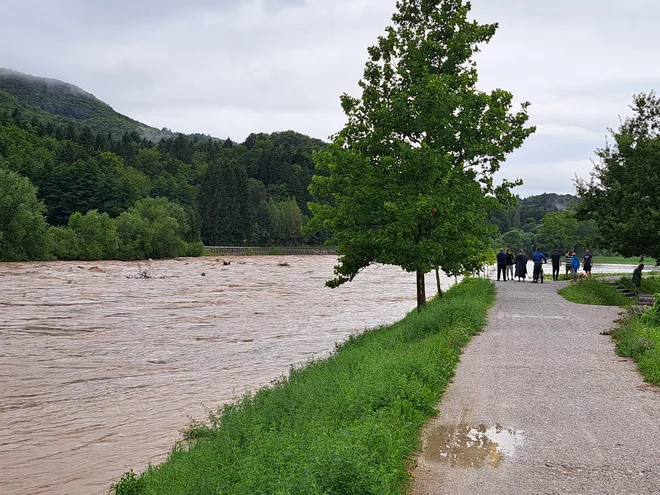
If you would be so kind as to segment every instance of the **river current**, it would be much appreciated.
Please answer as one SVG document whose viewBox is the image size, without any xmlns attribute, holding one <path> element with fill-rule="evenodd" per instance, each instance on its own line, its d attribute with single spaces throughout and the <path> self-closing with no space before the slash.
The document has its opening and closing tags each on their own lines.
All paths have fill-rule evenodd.
<svg viewBox="0 0 660 495">
<path fill-rule="evenodd" d="M 415 276 L 393 266 L 371 266 L 358 275 L 354 281 L 334 290 L 324 287 L 336 261 L 333 256 L 224 258 L 232 263 L 224 266 L 222 257 L 155 261 L 149 263 L 105 262 L 1 263 L 0 273 L 0 493 L 11 495 L 102 495 L 127 469 L 144 470 L 148 464 L 161 462 L 191 419 L 203 420 L 209 411 L 286 374 L 291 367 L 326 356 L 352 333 L 396 321 L 416 307 Z M 631 272 L 633 266 L 596 265 L 594 272 Z M 426 280 L 428 297 L 435 294 L 435 277 L 430 273 Z M 451 281 L 442 277 L 445 290 Z"/>
<path fill-rule="evenodd" d="M 127 469 L 143 470 L 150 463 L 160 463 L 191 419 L 204 419 L 208 411 L 287 374 L 290 368 L 327 355 L 352 333 L 396 321 L 415 307 L 415 276 L 393 266 L 372 266 L 360 273 L 353 282 L 334 290 L 323 287 L 337 259 L 331 256 L 224 258 L 232 262 L 224 266 L 222 257 L 155 261 L 151 263 L 105 262 L 1 263 L 0 268 L 0 492 L 11 495 L 102 495 Z M 435 294 L 435 276 L 427 275 L 427 296 Z"/>
</svg>

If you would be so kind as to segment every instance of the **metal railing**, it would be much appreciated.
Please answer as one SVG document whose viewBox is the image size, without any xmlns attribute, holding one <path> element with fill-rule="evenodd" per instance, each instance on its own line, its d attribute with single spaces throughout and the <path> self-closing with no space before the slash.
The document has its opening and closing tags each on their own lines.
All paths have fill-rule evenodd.
<svg viewBox="0 0 660 495">
<path fill-rule="evenodd" d="M 246 247 L 224 246 L 205 246 L 204 249 L 206 254 L 222 256 L 250 256 L 273 255 L 336 255 L 336 250 L 331 248 L 307 247 Z"/>
</svg>

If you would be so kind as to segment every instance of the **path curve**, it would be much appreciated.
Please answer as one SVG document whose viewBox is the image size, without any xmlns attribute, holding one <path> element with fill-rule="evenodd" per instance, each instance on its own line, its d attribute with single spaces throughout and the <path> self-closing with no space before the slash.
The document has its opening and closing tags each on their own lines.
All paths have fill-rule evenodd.
<svg viewBox="0 0 660 495">
<path fill-rule="evenodd" d="M 454 379 L 443 397 L 439 415 L 423 429 L 423 451 L 417 460 L 412 491 L 413 495 L 566 494 L 597 495 L 609 494 L 636 495 L 660 494 L 660 388 L 645 384 L 632 361 L 616 356 L 612 339 L 599 333 L 614 326 L 621 308 L 580 305 L 568 302 L 555 292 L 564 282 L 537 283 L 497 282 L 498 294 L 485 331 L 474 338 L 463 354 Z"/>
</svg>

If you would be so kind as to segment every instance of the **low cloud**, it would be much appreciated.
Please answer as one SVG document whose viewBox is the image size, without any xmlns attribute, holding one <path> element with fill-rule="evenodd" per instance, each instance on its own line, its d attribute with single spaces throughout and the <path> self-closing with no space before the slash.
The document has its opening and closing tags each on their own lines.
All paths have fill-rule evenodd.
<svg viewBox="0 0 660 495">
<path fill-rule="evenodd" d="M 153 126 L 189 132 L 200 132 L 240 140 L 251 132 L 269 132 L 291 129 L 323 139 L 338 131 L 345 121 L 338 102 L 341 92 L 359 95 L 357 83 L 362 74 L 368 46 L 375 44 L 395 9 L 395 0 L 226 0 L 89 2 L 82 0 L 26 0 L 3 7 L 0 53 L 1 64 L 27 73 L 57 78 L 78 85 L 129 116 Z M 660 80 L 660 66 L 652 63 L 660 38 L 655 26 L 660 6 L 651 0 L 570 2 L 563 0 L 543 4 L 521 0 L 474 0 L 472 16 L 481 22 L 500 22 L 497 34 L 477 57 L 480 76 L 479 87 L 487 91 L 501 87 L 512 92 L 517 102 L 530 101 L 530 122 L 539 129 L 502 167 L 503 176 L 526 180 L 519 192 L 522 196 L 546 191 L 573 193 L 572 174 L 588 177 L 594 150 L 604 144 L 608 126 L 617 128 L 619 115 L 628 116 L 632 94 L 652 90 Z"/>
</svg>

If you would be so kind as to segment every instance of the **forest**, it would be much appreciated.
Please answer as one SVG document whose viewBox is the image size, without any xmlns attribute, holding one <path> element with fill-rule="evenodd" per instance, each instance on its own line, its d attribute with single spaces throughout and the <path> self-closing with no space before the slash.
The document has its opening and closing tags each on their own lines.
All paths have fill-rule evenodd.
<svg viewBox="0 0 660 495">
<path fill-rule="evenodd" d="M 45 100 L 38 100 L 22 87 L 21 98 L 0 90 L 0 203 L 0 260 L 55 259 L 130 259 L 199 255 L 205 245 L 286 245 L 323 244 L 323 236 L 303 236 L 301 229 L 309 212 L 307 204 L 311 197 L 307 189 L 313 173 L 312 153 L 324 147 L 324 142 L 290 131 L 268 134 L 252 134 L 242 143 L 203 136 L 178 134 L 158 139 L 145 136 L 143 125 L 114 113 L 99 114 L 92 112 L 94 127 L 89 125 L 88 114 L 71 103 L 82 100 L 86 109 L 91 95 L 79 90 L 80 97 L 71 99 L 72 89 L 63 83 L 58 90 L 64 95 L 59 101 L 56 93 Z M 118 123 L 135 122 L 134 129 L 117 133 Z M 26 99 L 33 103 L 41 103 L 54 114 L 38 106 L 25 103 Z"/>
<path fill-rule="evenodd" d="M 577 213 L 580 202 L 579 196 L 547 193 L 518 200 L 515 204 L 492 211 L 489 215 L 489 221 L 498 226 L 499 234 L 494 240 L 493 247 L 497 249 L 502 248 L 523 249 L 530 254 L 538 246 L 544 253 L 551 253 L 555 248 L 564 253 L 571 249 L 580 253 L 587 249 L 601 255 L 610 255 L 614 253 L 609 250 L 598 248 L 599 242 L 597 225 L 594 219 L 583 218 Z"/>
<path fill-rule="evenodd" d="M 267 246 L 320 245 L 328 240 L 328 233 L 302 233 L 310 215 L 308 203 L 313 199 L 308 189 L 315 173 L 313 153 L 327 148 L 327 143 L 292 131 L 250 135 L 241 143 L 200 134 L 188 135 L 156 130 L 122 115 L 80 88 L 58 81 L 42 79 L 2 69 L 0 81 L 0 261 L 48 259 L 137 259 L 201 255 L 204 245 Z M 593 243 L 596 228 L 593 221 L 579 221 L 571 211 L 577 197 L 549 194 L 524 199 L 491 212 L 488 218 L 500 231 L 492 240 L 493 248 L 504 246 L 530 250 L 537 244 L 544 248 L 576 249 Z"/>
</svg>

